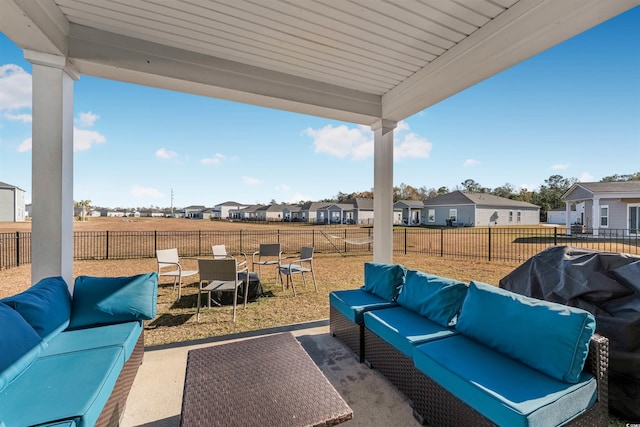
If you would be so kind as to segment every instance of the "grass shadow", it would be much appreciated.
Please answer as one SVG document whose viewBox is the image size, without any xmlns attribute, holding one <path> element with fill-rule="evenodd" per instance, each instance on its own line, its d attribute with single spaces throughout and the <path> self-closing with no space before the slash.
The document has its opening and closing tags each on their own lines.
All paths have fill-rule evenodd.
<svg viewBox="0 0 640 427">
<path fill-rule="evenodd" d="M 177 314 L 175 315 L 166 313 L 161 315 L 146 325 L 145 329 L 152 329 L 160 327 L 171 327 L 180 326 L 184 324 L 190 320 L 195 314 Z"/>
</svg>

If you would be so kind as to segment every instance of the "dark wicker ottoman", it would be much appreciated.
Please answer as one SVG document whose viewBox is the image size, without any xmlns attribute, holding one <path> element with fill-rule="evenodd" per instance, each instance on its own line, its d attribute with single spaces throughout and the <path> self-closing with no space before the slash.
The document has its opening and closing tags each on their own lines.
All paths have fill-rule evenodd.
<svg viewBox="0 0 640 427">
<path fill-rule="evenodd" d="M 351 419 L 354 413 L 320 370 L 294 336 L 289 333 L 282 333 L 189 351 L 183 397 L 181 423 L 182 427 L 203 426 L 211 427 L 220 426 L 332 426 Z"/>
</svg>

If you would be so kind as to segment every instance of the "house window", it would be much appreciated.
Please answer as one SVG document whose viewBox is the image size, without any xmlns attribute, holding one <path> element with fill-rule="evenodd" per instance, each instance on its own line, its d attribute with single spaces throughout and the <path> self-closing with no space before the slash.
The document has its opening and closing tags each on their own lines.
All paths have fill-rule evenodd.
<svg viewBox="0 0 640 427">
<path fill-rule="evenodd" d="M 605 228 L 609 227 L 609 209 L 608 205 L 603 205 L 601 206 L 600 207 L 600 227 Z"/>
<path fill-rule="evenodd" d="M 508 220 L 509 223 L 512 223 L 513 221 L 513 211 L 509 211 Z"/>
<path fill-rule="evenodd" d="M 449 212 L 449 219 L 453 222 L 457 222 L 457 209 L 450 209 Z"/>
<path fill-rule="evenodd" d="M 433 223 L 431 222 L 435 222 L 435 209 L 428 209 L 428 222 Z"/>
<path fill-rule="evenodd" d="M 517 221 L 519 224 L 522 220 L 522 213 L 521 211 L 517 211 Z"/>
</svg>

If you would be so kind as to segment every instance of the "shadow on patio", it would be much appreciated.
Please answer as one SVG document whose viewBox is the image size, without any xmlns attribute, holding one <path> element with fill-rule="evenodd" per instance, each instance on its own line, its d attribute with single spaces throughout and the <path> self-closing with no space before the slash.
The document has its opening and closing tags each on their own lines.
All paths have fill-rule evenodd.
<svg viewBox="0 0 640 427">
<path fill-rule="evenodd" d="M 187 358 L 189 350 L 284 332 L 291 332 L 353 411 L 353 419 L 340 424 L 346 426 L 418 426 L 419 424 L 413 417 L 411 407 L 403 394 L 398 391 L 380 374 L 357 361 L 353 354 L 329 333 L 328 319 L 305 323 L 187 342 L 145 348 L 144 360 L 139 370 L 128 399 L 121 426 L 125 427 L 136 426 L 171 427 L 180 425 L 180 416 Z M 217 368 L 212 360 L 212 370 Z"/>
</svg>

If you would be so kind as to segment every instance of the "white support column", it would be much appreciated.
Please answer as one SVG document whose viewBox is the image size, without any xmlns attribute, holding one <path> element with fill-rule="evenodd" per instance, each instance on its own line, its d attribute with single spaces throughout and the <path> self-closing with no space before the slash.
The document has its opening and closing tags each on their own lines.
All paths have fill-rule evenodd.
<svg viewBox="0 0 640 427">
<path fill-rule="evenodd" d="M 566 233 L 567 235 L 571 235 L 571 220 L 570 216 L 571 212 L 571 202 L 566 201 L 565 204 L 565 219 Z"/>
<path fill-rule="evenodd" d="M 393 258 L 393 132 L 398 122 L 381 119 L 370 127 L 374 132 L 374 230 L 373 253 L 373 262 L 391 263 Z"/>
<path fill-rule="evenodd" d="M 31 245 L 32 249 L 32 262 L 31 277 L 32 283 L 49 276 L 62 276 L 71 288 L 73 275 L 73 81 L 78 77 L 68 65 L 65 57 L 30 51 L 25 51 L 25 58 L 32 63 L 32 89 L 33 93 L 32 110 L 32 200 L 33 212 Z"/>
<path fill-rule="evenodd" d="M 598 232 L 600 227 L 600 199 L 596 197 L 593 198 L 592 215 L 592 233 L 593 237 L 598 236 Z"/>
</svg>

